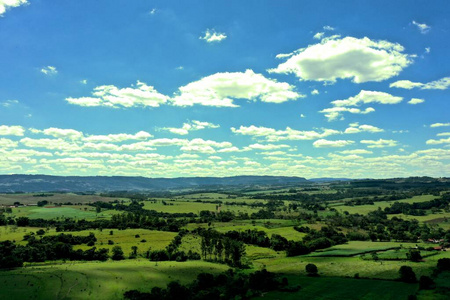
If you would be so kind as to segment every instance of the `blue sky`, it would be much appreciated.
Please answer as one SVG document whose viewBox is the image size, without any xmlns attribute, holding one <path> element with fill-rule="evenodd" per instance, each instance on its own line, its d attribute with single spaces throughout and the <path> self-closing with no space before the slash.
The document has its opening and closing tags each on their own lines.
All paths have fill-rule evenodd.
<svg viewBox="0 0 450 300">
<path fill-rule="evenodd" d="M 450 144 L 449 90 L 450 86 L 450 3 L 445 1 L 99 1 L 0 0 L 0 174 L 126 175 L 154 177 L 259 175 L 299 176 L 308 178 L 323 177 L 378 178 L 416 176 L 449 176 Z"/>
</svg>

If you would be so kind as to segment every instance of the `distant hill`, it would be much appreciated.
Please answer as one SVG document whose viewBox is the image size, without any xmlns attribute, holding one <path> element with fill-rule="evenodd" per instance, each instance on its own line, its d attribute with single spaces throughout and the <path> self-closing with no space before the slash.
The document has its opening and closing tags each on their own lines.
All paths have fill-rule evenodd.
<svg viewBox="0 0 450 300">
<path fill-rule="evenodd" d="M 325 182 L 342 181 L 351 181 L 355 179 L 345 178 L 310 178 L 312 179 L 308 179 L 308 181 L 315 182 Z"/>
<path fill-rule="evenodd" d="M 49 192 L 53 191 L 68 192 L 101 191 L 138 191 L 161 190 L 185 188 L 236 186 L 267 185 L 300 184 L 310 183 L 305 178 L 297 177 L 269 176 L 247 176 L 221 177 L 192 177 L 170 178 L 157 178 L 114 176 L 89 176 L 85 177 L 79 176 L 66 176 L 30 175 L 0 175 L 0 193 L 29 192 Z"/>
</svg>

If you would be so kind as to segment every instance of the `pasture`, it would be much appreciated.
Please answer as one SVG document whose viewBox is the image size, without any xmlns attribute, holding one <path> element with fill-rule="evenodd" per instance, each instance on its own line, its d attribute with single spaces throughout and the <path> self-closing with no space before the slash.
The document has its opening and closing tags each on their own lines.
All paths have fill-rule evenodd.
<svg viewBox="0 0 450 300">
<path fill-rule="evenodd" d="M 289 286 L 293 286 L 300 285 L 301 289 L 295 293 L 277 291 L 269 292 L 260 297 L 254 299 L 283 299 L 287 300 L 308 299 L 375 299 L 375 298 L 396 300 L 397 299 L 407 299 L 409 295 L 415 294 L 418 289 L 418 284 L 409 284 L 400 282 L 380 280 L 372 280 L 332 277 L 312 277 L 288 275 Z"/>
<path fill-rule="evenodd" d="M 147 260 L 138 259 L 134 260 L 99 262 L 72 262 L 68 263 L 27 267 L 14 270 L 0 271 L 0 299 L 83 299 L 123 299 L 123 293 L 128 290 L 135 289 L 142 291 L 150 291 L 154 286 L 165 287 L 170 281 L 177 280 L 186 285 L 201 272 L 206 272 L 216 274 L 229 269 L 226 265 L 215 264 L 201 261 L 175 262 L 151 262 Z"/>
</svg>

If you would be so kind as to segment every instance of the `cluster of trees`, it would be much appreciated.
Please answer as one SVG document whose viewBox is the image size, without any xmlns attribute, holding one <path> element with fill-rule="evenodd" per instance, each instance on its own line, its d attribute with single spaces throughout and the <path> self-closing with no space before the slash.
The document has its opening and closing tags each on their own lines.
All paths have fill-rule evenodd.
<svg viewBox="0 0 450 300">
<path fill-rule="evenodd" d="M 189 232 L 186 230 L 181 230 L 178 234 L 165 249 L 161 250 L 147 251 L 146 256 L 148 258 L 152 261 L 176 261 L 180 262 L 188 260 L 201 260 L 200 254 L 194 251 L 190 250 L 187 252 L 179 250 L 179 246 L 181 245 L 183 236 Z"/>
<path fill-rule="evenodd" d="M 131 290 L 124 293 L 124 298 L 131 300 L 142 300 L 147 299 L 158 300 L 187 299 L 185 300 L 196 299 L 203 299 L 207 300 L 214 299 L 246 299 L 260 295 L 265 292 L 276 290 L 289 290 L 287 287 L 288 283 L 287 278 L 279 278 L 274 274 L 264 269 L 247 275 L 243 273 L 233 271 L 231 269 L 221 274 L 217 275 L 206 273 L 200 273 L 195 281 L 188 285 L 182 285 L 176 281 L 170 282 L 165 289 L 157 287 L 152 288 L 150 292 L 142 292 L 135 290 Z M 300 288 L 295 286 L 294 290 Z"/>
<path fill-rule="evenodd" d="M 390 207 L 386 207 L 383 211 L 387 214 L 398 214 L 403 213 L 403 214 L 419 216 L 421 215 L 425 215 L 425 210 L 434 209 L 448 209 L 450 201 L 450 193 L 445 193 L 441 198 L 428 201 L 424 202 L 411 203 L 411 204 L 407 203 L 403 203 L 397 202 L 393 203 Z"/>
<path fill-rule="evenodd" d="M 9 240 L 0 242 L 0 268 L 8 268 L 21 267 L 24 262 L 43 262 L 49 260 L 96 260 L 105 261 L 109 258 L 108 254 L 109 250 L 103 248 L 98 250 L 94 247 L 84 251 L 80 249 L 74 250 L 72 245 L 89 244 L 96 241 L 95 235 L 91 233 L 87 236 L 75 236 L 68 234 L 62 234 L 54 236 L 45 236 L 37 239 L 35 235 L 27 235 L 25 238 L 27 245 L 18 245 Z"/>
<path fill-rule="evenodd" d="M 211 229 L 204 229 L 200 228 L 193 232 L 198 234 L 201 238 L 201 254 L 204 260 L 212 260 L 221 262 L 225 262 L 231 266 L 239 268 L 243 266 L 242 259 L 245 254 L 245 245 L 243 241 L 233 236 L 229 235 L 230 232 L 223 234 Z"/>
<path fill-rule="evenodd" d="M 56 219 L 47 220 L 45 219 L 31 219 L 27 217 L 17 217 L 19 218 L 6 217 L 0 213 L 0 226 L 5 225 L 16 225 L 20 227 L 54 227 L 58 232 L 67 231 L 79 231 L 84 230 L 109 228 L 116 229 L 139 228 L 164 231 L 178 232 L 182 226 L 186 225 L 188 221 L 185 219 L 181 219 L 173 217 L 156 217 L 138 213 L 129 213 L 113 215 L 110 220 L 101 220 L 87 221 L 83 219 L 79 220 L 68 218 L 62 220 Z"/>
</svg>

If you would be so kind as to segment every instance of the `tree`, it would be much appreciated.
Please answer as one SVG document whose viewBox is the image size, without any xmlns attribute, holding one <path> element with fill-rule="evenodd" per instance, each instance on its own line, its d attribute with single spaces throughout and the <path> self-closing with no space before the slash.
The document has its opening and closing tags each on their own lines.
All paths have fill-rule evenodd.
<svg viewBox="0 0 450 300">
<path fill-rule="evenodd" d="M 407 266 L 402 266 L 401 268 L 400 266 L 399 273 L 400 277 L 399 279 L 404 282 L 410 283 L 414 283 L 417 282 L 416 276 L 414 272 L 411 267 Z"/>
<path fill-rule="evenodd" d="M 316 265 L 310 263 L 305 266 L 305 270 L 306 270 L 308 276 L 318 276 L 318 269 Z"/>
<path fill-rule="evenodd" d="M 408 253 L 407 254 L 407 259 L 408 259 L 413 262 L 419 262 L 422 258 L 421 253 L 420 255 L 420 250 L 416 249 L 410 249 Z"/>
<path fill-rule="evenodd" d="M 122 260 L 126 257 L 124 257 L 124 253 L 121 247 L 119 246 L 114 246 L 112 249 L 112 254 L 111 258 L 114 260 Z"/>
<path fill-rule="evenodd" d="M 428 276 L 424 276 L 426 275 L 420 277 L 419 282 L 420 289 L 431 289 L 435 288 L 435 284 L 433 280 Z"/>
<path fill-rule="evenodd" d="M 137 257 L 137 253 L 138 247 L 136 246 L 132 246 L 131 248 L 132 252 L 130 254 L 129 258 L 132 258 L 133 259 Z"/>
</svg>

